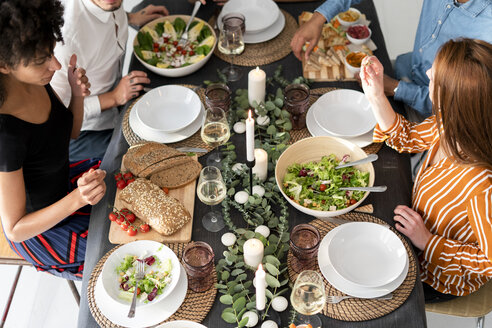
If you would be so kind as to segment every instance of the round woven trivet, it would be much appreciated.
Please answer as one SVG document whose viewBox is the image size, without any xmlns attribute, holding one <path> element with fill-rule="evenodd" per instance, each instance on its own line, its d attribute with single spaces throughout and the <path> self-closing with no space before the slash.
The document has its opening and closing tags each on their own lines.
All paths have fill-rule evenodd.
<svg viewBox="0 0 492 328">
<path fill-rule="evenodd" d="M 403 282 L 397 289 L 393 291 L 393 298 L 389 300 L 361 299 L 359 298 L 347 299 L 337 304 L 326 303 L 324 308 L 321 313 L 327 316 L 338 320 L 349 321 L 364 321 L 378 318 L 390 313 L 396 309 L 404 303 L 413 290 L 417 275 L 417 266 L 416 261 L 412 254 L 411 245 L 397 233 L 404 245 L 409 255 L 409 267 L 407 276 Z M 306 269 L 306 266 L 302 267 L 289 250 L 288 257 L 288 271 L 290 280 L 294 283 L 299 273 Z M 384 223 L 384 221 L 368 214 L 352 212 L 339 217 L 349 220 L 363 222 Z M 319 219 L 309 222 L 318 229 L 322 239 L 332 229 L 338 225 Z M 325 289 L 327 295 L 343 295 L 345 294 L 335 289 L 324 277 Z M 321 274 L 316 258 L 309 269 L 315 270 Z M 391 227 L 392 232 L 397 231 Z"/>
<path fill-rule="evenodd" d="M 290 131 L 291 137 L 288 144 L 292 144 L 296 142 L 305 138 L 312 137 L 307 127 L 299 130 L 294 130 Z M 320 96 L 326 93 L 338 89 L 336 88 L 318 88 L 316 89 L 311 89 L 310 92 L 311 96 L 310 97 L 310 106 L 316 102 Z M 382 147 L 384 143 L 373 143 L 369 145 L 362 148 L 367 154 L 374 154 L 378 152 Z"/>
<path fill-rule="evenodd" d="M 245 66 L 257 66 L 269 64 L 279 60 L 287 56 L 291 51 L 290 42 L 298 27 L 296 20 L 290 14 L 283 10 L 280 10 L 285 17 L 285 26 L 280 34 L 268 41 L 260 43 L 250 44 L 246 44 L 244 51 L 241 55 L 235 56 L 234 61 L 234 65 Z M 222 54 L 216 46 L 214 53 L 217 57 L 231 64 L 232 56 Z M 214 15 L 209 21 L 210 26 L 214 26 L 216 18 Z"/>
<path fill-rule="evenodd" d="M 213 287 L 202 293 L 193 292 L 192 290 L 188 289 L 184 300 L 179 309 L 170 317 L 159 324 L 170 321 L 177 320 L 188 320 L 198 322 L 202 322 L 210 310 L 214 303 L 217 292 L 217 288 Z M 115 251 L 120 245 L 107 252 L 98 262 L 92 272 L 88 284 L 87 294 L 89 306 L 89 308 L 95 320 L 101 327 L 110 328 L 125 328 L 112 322 L 101 313 L 95 301 L 94 291 L 97 280 L 102 270 L 103 266 L 109 255 Z M 181 259 L 183 251 L 187 244 L 188 243 L 171 243 L 166 245 Z M 210 277 L 216 284 L 217 280 L 214 266 Z"/>
<path fill-rule="evenodd" d="M 147 141 L 138 136 L 131 128 L 129 122 L 129 116 L 132 109 L 141 96 L 133 101 L 133 103 L 129 106 L 124 115 L 122 123 L 122 131 L 125 138 L 129 146 L 145 142 Z M 190 137 L 178 142 L 174 143 L 169 143 L 165 145 L 174 148 L 182 147 L 186 147 L 203 148 L 209 151 L 214 150 L 209 146 L 201 139 L 200 130 L 199 130 Z M 202 103 L 205 103 L 205 89 L 199 88 L 194 91 L 200 96 Z M 196 88 L 196 86 L 190 85 L 182 85 L 189 88 Z M 208 153 L 196 153 L 199 157 Z"/>
</svg>

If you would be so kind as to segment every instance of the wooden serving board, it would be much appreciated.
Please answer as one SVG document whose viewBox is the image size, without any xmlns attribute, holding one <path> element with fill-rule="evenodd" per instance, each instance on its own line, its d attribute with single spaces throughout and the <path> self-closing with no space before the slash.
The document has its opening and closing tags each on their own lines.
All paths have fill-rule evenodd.
<svg viewBox="0 0 492 328">
<path fill-rule="evenodd" d="M 138 240 L 151 240 L 161 242 L 170 243 L 187 242 L 191 241 L 195 196 L 196 180 L 195 180 L 182 187 L 169 190 L 169 196 L 173 197 L 179 200 L 190 213 L 191 219 L 180 229 L 173 234 L 168 236 L 163 236 L 151 228 L 149 232 L 145 233 L 138 232 L 135 236 L 128 236 L 127 232 L 122 230 L 118 224 L 112 221 L 109 232 L 109 241 L 114 244 L 123 244 Z M 115 197 L 114 207 L 119 210 L 123 208 L 118 199 L 120 191 L 118 188 Z M 142 222 L 138 217 L 134 224 L 137 228 Z M 122 160 L 121 172 L 126 171 Z M 193 158 L 197 160 L 196 154 Z"/>
</svg>

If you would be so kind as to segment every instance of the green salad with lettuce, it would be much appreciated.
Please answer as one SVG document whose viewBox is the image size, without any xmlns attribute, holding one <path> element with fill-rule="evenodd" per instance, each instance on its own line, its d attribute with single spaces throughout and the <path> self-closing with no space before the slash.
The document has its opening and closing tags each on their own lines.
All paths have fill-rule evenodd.
<svg viewBox="0 0 492 328">
<path fill-rule="evenodd" d="M 348 162 L 349 155 L 345 155 L 341 161 L 338 161 L 335 155 L 323 156 L 320 161 L 301 164 L 293 164 L 289 166 L 283 180 L 283 191 L 295 202 L 309 209 L 324 211 L 331 211 L 340 210 L 356 203 L 363 198 L 365 192 L 361 191 L 351 191 L 339 190 L 340 187 L 364 187 L 368 186 L 369 180 L 369 172 L 363 172 L 352 167 L 348 167 L 339 169 L 334 169 L 338 165 Z"/>
<path fill-rule="evenodd" d="M 168 20 L 155 24 L 154 27 L 144 26 L 137 35 L 138 44 L 134 46 L 134 50 L 137 56 L 148 64 L 161 68 L 175 68 L 184 67 L 198 62 L 203 59 L 212 49 L 215 43 L 215 38 L 209 27 L 202 21 L 195 20 L 190 25 L 188 32 L 188 42 L 182 46 L 178 45 L 179 40 L 185 29 L 186 23 L 183 19 L 178 17 L 172 22 Z"/>
<path fill-rule="evenodd" d="M 118 282 L 120 290 L 118 297 L 131 303 L 136 283 L 135 275 L 137 267 L 137 261 L 145 262 L 145 277 L 138 282 L 137 299 L 145 303 L 153 301 L 158 295 L 162 294 L 167 285 L 171 284 L 172 278 L 171 274 L 172 268 L 172 264 L 171 259 L 168 258 L 162 261 L 156 256 L 152 255 L 139 258 L 131 254 L 127 255 L 116 269 L 118 276 Z"/>
</svg>

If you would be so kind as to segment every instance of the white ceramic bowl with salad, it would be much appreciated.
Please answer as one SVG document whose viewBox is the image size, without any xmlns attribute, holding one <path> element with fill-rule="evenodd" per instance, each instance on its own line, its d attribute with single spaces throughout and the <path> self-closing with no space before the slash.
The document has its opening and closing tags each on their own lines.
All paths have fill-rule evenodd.
<svg viewBox="0 0 492 328">
<path fill-rule="evenodd" d="M 206 22 L 201 19 L 195 17 L 188 31 L 188 37 L 189 43 L 184 47 L 178 47 L 178 43 L 190 16 L 184 15 L 170 15 L 153 20 L 141 28 L 135 38 L 133 43 L 135 57 L 148 69 L 157 74 L 168 77 L 179 77 L 188 75 L 203 67 L 210 58 L 215 48 L 217 41 L 217 37 L 213 28 Z"/>
<path fill-rule="evenodd" d="M 180 273 L 180 263 L 174 252 L 166 246 L 158 242 L 147 240 L 140 240 L 123 245 L 115 250 L 108 258 L 105 263 L 102 270 L 102 284 L 105 291 L 113 300 L 123 305 L 130 306 L 133 295 L 135 280 L 136 261 L 141 260 L 145 262 L 145 269 L 146 275 L 139 283 L 140 292 L 137 298 L 137 307 L 147 306 L 161 301 L 169 296 L 178 282 Z"/>
<path fill-rule="evenodd" d="M 368 156 L 359 146 L 340 138 L 325 136 L 305 138 L 287 148 L 277 161 L 275 172 L 275 176 L 278 187 L 285 198 L 293 207 L 306 214 L 319 218 L 326 218 L 344 214 L 358 207 L 370 193 L 368 192 L 352 192 L 337 190 L 341 186 L 373 186 L 375 177 L 374 167 L 371 163 L 335 170 L 334 166 L 340 161 L 349 162 L 359 160 Z"/>
</svg>

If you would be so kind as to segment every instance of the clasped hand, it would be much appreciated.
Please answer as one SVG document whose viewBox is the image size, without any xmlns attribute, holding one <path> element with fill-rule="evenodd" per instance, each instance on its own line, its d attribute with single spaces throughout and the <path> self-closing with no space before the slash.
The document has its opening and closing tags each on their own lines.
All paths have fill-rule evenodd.
<svg viewBox="0 0 492 328">
<path fill-rule="evenodd" d="M 93 205 L 97 204 L 102 198 L 104 196 L 106 189 L 106 185 L 104 179 L 106 175 L 106 171 L 99 169 L 95 170 L 91 168 L 89 171 L 84 173 L 77 181 L 78 188 L 79 194 L 84 205 L 88 204 Z"/>
</svg>

